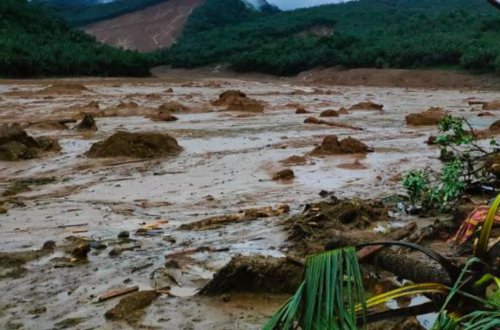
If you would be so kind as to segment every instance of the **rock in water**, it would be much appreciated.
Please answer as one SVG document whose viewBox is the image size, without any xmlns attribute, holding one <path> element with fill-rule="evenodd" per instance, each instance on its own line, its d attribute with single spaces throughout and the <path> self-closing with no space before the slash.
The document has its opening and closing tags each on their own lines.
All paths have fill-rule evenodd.
<svg viewBox="0 0 500 330">
<path fill-rule="evenodd" d="M 406 124 L 414 126 L 431 126 L 438 125 L 441 120 L 447 116 L 447 113 L 441 108 L 437 107 L 433 107 L 421 113 L 416 113 L 410 114 L 406 116 Z"/>
<path fill-rule="evenodd" d="M 258 112 L 264 112 L 264 107 L 263 103 L 257 100 L 250 98 L 244 93 L 240 91 L 234 90 L 230 90 L 220 94 L 219 99 L 211 102 L 215 106 L 226 106 L 228 111 Z"/>
<path fill-rule="evenodd" d="M 17 124 L 5 125 L 0 126 L 0 160 L 7 161 L 13 161 L 31 159 L 35 158 L 42 152 L 59 151 L 60 147 L 57 141 L 46 137 L 34 138 L 30 136 Z"/>
<path fill-rule="evenodd" d="M 382 111 L 382 110 L 384 106 L 383 105 L 368 101 L 366 102 L 361 102 L 352 106 L 349 110 L 359 110 Z"/>
<path fill-rule="evenodd" d="M 322 112 L 321 111 L 320 117 L 338 117 L 339 115 L 339 113 L 335 110 L 326 110 Z"/>
<path fill-rule="evenodd" d="M 312 152 L 313 155 L 326 155 L 345 154 L 360 153 L 364 154 L 372 151 L 368 146 L 355 138 L 349 137 L 343 140 L 339 141 L 338 137 L 334 135 L 331 135 L 324 138 L 321 145 L 315 148 Z"/>
<path fill-rule="evenodd" d="M 105 140 L 94 144 L 86 154 L 88 157 L 95 158 L 120 157 L 143 158 L 158 158 L 172 155 L 176 155 L 182 151 L 182 147 L 180 147 L 176 139 L 167 134 L 157 133 L 133 133 L 120 131 Z"/>
<path fill-rule="evenodd" d="M 91 114 L 87 113 L 85 113 L 83 118 L 80 123 L 76 125 L 74 129 L 80 131 L 97 131 L 97 127 L 93 116 Z"/>
<path fill-rule="evenodd" d="M 289 169 L 285 169 L 280 171 L 275 174 L 274 175 L 272 179 L 275 181 L 286 180 L 291 180 L 295 178 L 295 176 L 293 170 Z"/>
</svg>

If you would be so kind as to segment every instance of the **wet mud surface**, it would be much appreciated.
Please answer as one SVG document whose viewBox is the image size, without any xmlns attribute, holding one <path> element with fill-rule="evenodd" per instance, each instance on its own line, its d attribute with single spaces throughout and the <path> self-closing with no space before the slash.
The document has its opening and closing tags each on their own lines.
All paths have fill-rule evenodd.
<svg viewBox="0 0 500 330">
<path fill-rule="evenodd" d="M 290 248 L 284 220 L 302 211 L 306 204 L 320 200 L 319 191 L 329 191 L 342 198 L 381 198 L 401 192 L 400 180 L 403 173 L 415 167 L 439 169 L 438 151 L 425 142 L 437 132 L 434 126 L 407 126 L 405 116 L 438 106 L 451 114 L 465 116 L 477 129 L 486 129 L 500 117 L 500 112 L 491 111 L 492 116 L 478 116 L 482 106 L 469 105 L 470 100 L 492 101 L 500 98 L 500 93 L 493 92 L 364 87 L 300 86 L 277 81 L 201 80 L 182 82 L 155 80 L 100 80 L 72 81 L 83 86 L 64 87 L 69 81 L 60 81 L 55 88 L 50 88 L 51 81 L 0 81 L 0 124 L 18 123 L 33 137 L 48 136 L 58 140 L 61 150 L 34 159 L 0 163 L 1 186 L 0 245 L 0 328 L 51 329 L 73 328 L 78 329 L 259 329 L 288 296 L 281 294 L 230 293 L 219 298 L 196 295 L 234 256 L 265 256 L 278 258 L 287 256 Z M 135 133 L 145 132 L 166 134 L 176 139 L 182 151 L 162 158 L 144 159 L 124 157 L 90 158 L 85 155 L 94 143 L 105 140 L 120 130 Z M 135 286 L 150 296 L 125 318 L 105 316 L 123 297 L 98 302 L 100 297 L 108 291 Z M 373 152 L 357 154 L 313 153 L 330 134 L 341 140 L 351 137 L 359 140 Z M 232 110 L 212 103 L 226 90 L 240 90 L 263 105 L 263 112 Z M 383 110 L 343 110 L 335 119 L 336 126 L 303 123 L 310 116 L 319 117 L 324 110 L 349 108 L 362 102 L 372 102 L 383 105 Z M 161 106 L 175 101 L 184 106 L 175 112 L 176 121 L 154 120 Z M 83 113 L 92 113 L 97 129 L 85 130 L 71 129 L 84 117 Z M 293 178 L 273 181 L 273 176 L 286 168 L 293 171 Z M 384 222 L 364 223 L 362 228 L 372 230 L 389 225 Z M 281 205 L 289 205 L 287 212 L 272 212 Z M 417 224 L 422 227 L 433 220 L 417 219 Z M 306 114 L 296 114 L 297 107 L 307 109 Z M 63 121 L 66 128 L 52 123 Z"/>
</svg>

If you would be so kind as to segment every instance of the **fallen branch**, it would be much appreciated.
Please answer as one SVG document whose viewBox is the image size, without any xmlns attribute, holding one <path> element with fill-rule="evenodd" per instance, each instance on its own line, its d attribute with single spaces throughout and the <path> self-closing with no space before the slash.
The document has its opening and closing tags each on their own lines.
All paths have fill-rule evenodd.
<svg viewBox="0 0 500 330">
<path fill-rule="evenodd" d="M 109 291 L 104 294 L 98 298 L 98 301 L 101 302 L 118 297 L 129 293 L 138 291 L 140 287 L 136 286 L 132 286 L 134 287 L 123 288 L 115 290 Z"/>
</svg>

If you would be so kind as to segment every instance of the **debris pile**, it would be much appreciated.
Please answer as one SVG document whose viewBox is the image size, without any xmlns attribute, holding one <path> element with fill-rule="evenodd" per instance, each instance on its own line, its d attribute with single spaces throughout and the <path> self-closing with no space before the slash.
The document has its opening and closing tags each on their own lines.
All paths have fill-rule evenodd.
<svg viewBox="0 0 500 330">
<path fill-rule="evenodd" d="M 210 217 L 196 222 L 182 225 L 178 228 L 181 230 L 206 230 L 218 228 L 225 224 L 246 221 L 250 221 L 263 218 L 277 217 L 289 213 L 290 209 L 289 205 L 285 204 L 280 204 L 274 209 L 271 207 L 255 208 L 243 210 L 236 214 L 231 214 L 227 215 Z"/>
<path fill-rule="evenodd" d="M 106 140 L 95 143 L 86 154 L 88 157 L 95 158 L 118 157 L 145 158 L 158 158 L 172 155 L 176 155 L 183 149 L 179 145 L 176 139 L 167 134 L 157 133 L 133 133 L 121 131 L 114 134 Z"/>
<path fill-rule="evenodd" d="M 307 255 L 319 252 L 323 250 L 326 243 L 330 241 L 337 236 L 339 231 L 345 233 L 346 229 L 364 229 L 379 221 L 387 221 L 388 217 L 388 209 L 382 203 L 378 202 L 366 201 L 354 199 L 350 200 L 342 200 L 332 197 L 331 200 L 309 205 L 302 213 L 287 220 L 286 225 L 289 231 L 288 240 L 291 246 L 292 250 L 301 255 Z M 372 232 L 372 237 L 364 237 L 364 239 L 374 239 L 376 234 Z"/>
<path fill-rule="evenodd" d="M 303 267 L 300 265 L 284 258 L 235 256 L 228 264 L 215 274 L 214 278 L 203 288 L 200 294 L 205 295 L 214 295 L 232 292 L 254 292 L 277 293 L 290 293 L 294 292 L 302 280 Z"/>
</svg>

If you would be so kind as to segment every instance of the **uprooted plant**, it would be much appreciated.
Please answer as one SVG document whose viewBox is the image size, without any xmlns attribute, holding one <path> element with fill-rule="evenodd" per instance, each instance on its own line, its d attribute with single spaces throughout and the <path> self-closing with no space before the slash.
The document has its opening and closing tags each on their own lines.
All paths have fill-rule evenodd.
<svg viewBox="0 0 500 330">
<path fill-rule="evenodd" d="M 264 330 L 314 329 L 335 330 L 353 330 L 364 328 L 371 322 L 397 317 L 417 316 L 433 312 L 439 314 L 432 330 L 479 329 L 494 329 L 500 326 L 500 275 L 497 252 L 500 242 L 494 242 L 493 247 L 489 248 L 490 238 L 494 221 L 500 202 L 500 194 L 489 210 L 483 225 L 472 257 L 463 266 L 457 266 L 436 252 L 415 244 L 399 242 L 377 242 L 328 251 L 314 255 L 307 260 L 303 282 L 297 291 L 276 313 L 264 327 Z M 391 246 L 393 245 L 403 246 L 426 254 L 440 264 L 449 274 L 451 281 L 447 283 L 421 283 L 404 286 L 382 294 L 369 297 L 363 286 L 361 269 L 356 250 L 370 246 Z M 380 311 L 380 307 L 392 300 L 402 297 L 409 297 L 418 295 L 427 297 L 428 302 L 415 306 Z"/>
<path fill-rule="evenodd" d="M 488 159 L 498 154 L 496 139 L 491 139 L 488 146 L 481 146 L 471 125 L 466 119 L 447 116 L 439 123 L 439 134 L 432 143 L 440 146 L 440 158 L 444 163 L 440 175 L 436 177 L 426 170 L 412 170 L 404 178 L 403 185 L 406 190 L 412 205 L 420 204 L 424 209 L 438 209 L 442 211 L 450 210 L 454 204 L 466 189 L 475 186 L 487 189 L 491 186 L 495 178 L 488 173 L 486 166 Z"/>
</svg>

